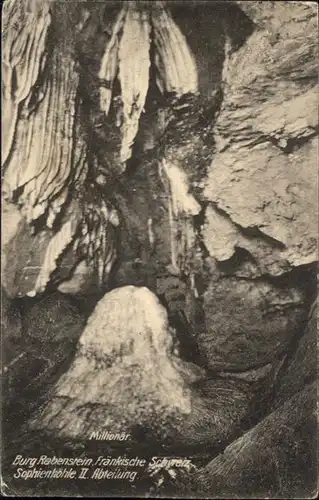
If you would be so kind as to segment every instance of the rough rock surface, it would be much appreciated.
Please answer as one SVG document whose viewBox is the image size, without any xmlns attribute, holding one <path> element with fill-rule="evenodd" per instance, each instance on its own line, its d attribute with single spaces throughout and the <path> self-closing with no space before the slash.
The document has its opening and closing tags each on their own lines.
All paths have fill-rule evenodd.
<svg viewBox="0 0 319 500">
<path fill-rule="evenodd" d="M 224 98 L 215 127 L 216 153 L 209 171 L 204 192 L 207 203 L 202 231 L 204 244 L 209 255 L 206 259 L 207 273 L 213 276 L 204 294 L 203 305 L 207 327 L 197 332 L 198 342 L 212 369 L 244 370 L 242 376 L 246 377 L 248 366 L 263 364 L 257 371 L 271 365 L 274 369 L 268 380 L 268 416 L 229 446 L 210 463 L 194 476 L 194 496 L 228 498 L 234 495 L 241 497 L 307 497 L 316 495 L 316 386 L 312 383 L 316 378 L 316 354 L 315 316 L 313 312 L 304 334 L 308 310 L 315 291 L 312 282 L 307 279 L 306 266 L 317 261 L 318 202 L 317 141 L 318 124 L 316 111 L 317 95 L 317 13 L 312 2 L 236 2 L 254 24 L 254 31 L 237 51 L 228 45 L 223 75 Z M 231 373 L 238 379 L 239 373 Z"/>
<path fill-rule="evenodd" d="M 216 151 L 206 184 L 205 193 L 212 206 L 208 214 L 208 222 L 211 230 L 206 234 L 207 247 L 218 260 L 228 259 L 234 252 L 236 246 L 246 248 L 259 263 L 265 260 L 262 265 L 271 274 L 279 274 L 294 266 L 307 264 L 317 260 L 317 199 L 318 181 L 316 167 L 318 142 L 316 136 L 318 126 L 316 109 L 317 105 L 317 15 L 311 2 L 267 2 L 263 3 L 238 2 L 254 23 L 257 15 L 257 27 L 241 48 L 233 54 L 229 53 L 223 72 L 224 86 L 224 99 L 216 125 Z M 278 254 L 277 265 L 269 260 L 266 242 Z M 245 229 L 258 230 L 258 238 L 254 241 L 245 238 Z M 259 240 L 265 240 L 260 247 Z"/>
<path fill-rule="evenodd" d="M 285 498 L 289 497 L 300 498 L 314 498 L 317 487 L 316 453 L 317 445 L 315 437 L 316 432 L 316 384 L 310 384 L 263 420 L 251 430 L 235 441 L 210 463 L 193 475 L 195 497 L 206 498 L 232 498 L 235 492 L 238 498 Z M 189 484 L 186 489 L 190 491 Z"/>
<path fill-rule="evenodd" d="M 22 323 L 21 314 L 17 305 L 11 302 L 4 289 L 1 289 L 1 318 L 2 346 L 2 362 L 4 365 L 4 371 L 7 363 L 11 363 L 15 358 L 19 349 L 19 343 L 21 342 L 22 332 Z"/>
<path fill-rule="evenodd" d="M 30 296 L 35 296 L 34 289 L 40 274 L 46 266 L 46 257 L 49 245 L 54 235 L 53 230 L 45 229 L 35 233 L 24 217 L 22 217 L 12 204 L 6 204 L 3 219 L 3 232 L 5 236 L 2 247 L 2 282 L 7 294 L 12 298 Z M 72 246 L 65 249 L 63 255 L 57 258 L 58 270 L 52 270 L 49 288 L 59 288 L 62 292 L 75 294 L 80 293 L 86 294 L 95 293 L 99 289 L 99 285 L 97 273 L 93 266 L 88 266 L 84 260 L 80 261 Z"/>
<path fill-rule="evenodd" d="M 206 330 L 199 333 L 197 337 L 200 349 L 207 358 L 208 367 L 213 370 L 227 370 L 240 371 L 254 368 L 271 362 L 286 349 L 295 334 L 304 328 L 305 312 L 304 301 L 305 297 L 301 290 L 296 287 L 277 287 L 265 279 L 254 281 L 230 276 L 211 281 L 204 295 L 204 308 L 206 312 Z"/>
<path fill-rule="evenodd" d="M 1 233 L 2 247 L 4 247 L 11 239 L 15 233 L 17 229 L 19 222 L 22 218 L 22 216 L 19 211 L 17 207 L 13 204 L 6 201 L 3 198 L 1 201 Z M 3 257 L 2 259 L 2 266 L 3 264 Z"/>
<path fill-rule="evenodd" d="M 8 359 L 4 359 L 3 391 L 6 395 L 4 407 L 4 417 L 9 426 L 13 412 L 17 420 L 20 412 L 27 413 L 38 404 L 37 399 L 47 391 L 66 368 L 74 355 L 74 349 L 85 325 L 85 314 L 65 295 L 57 292 L 48 296 L 41 297 L 40 301 L 30 299 L 19 304 L 18 301 L 11 301 L 2 294 L 2 314 L 4 341 L 4 353 Z"/>
<path fill-rule="evenodd" d="M 288 351 L 286 361 L 281 371 L 281 376 L 279 377 L 278 384 L 274 397 L 273 408 L 276 408 L 299 390 L 302 390 L 305 385 L 313 381 L 317 380 L 318 374 L 318 363 L 317 348 L 318 344 L 317 315 L 317 300 L 312 305 L 307 325 L 304 333 L 302 337 L 297 339 L 297 348 L 291 352 Z"/>
<path fill-rule="evenodd" d="M 4 259 L 2 270 L 3 270 L 3 284 L 7 292 L 12 298 L 17 297 L 23 297 L 33 290 L 37 278 L 39 274 L 46 250 L 51 237 L 51 232 L 47 231 L 33 235 L 32 230 L 24 218 L 20 218 L 16 230 L 11 236 L 7 243 L 3 245 L 2 252 Z"/>
</svg>

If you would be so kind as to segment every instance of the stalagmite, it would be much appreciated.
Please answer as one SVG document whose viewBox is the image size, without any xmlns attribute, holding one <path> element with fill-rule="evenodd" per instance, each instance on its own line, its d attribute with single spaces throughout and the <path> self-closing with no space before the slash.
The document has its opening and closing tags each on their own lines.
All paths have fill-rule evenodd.
<svg viewBox="0 0 319 500">
<path fill-rule="evenodd" d="M 156 297 L 146 288 L 128 286 L 114 290 L 103 297 L 97 305 L 79 341 L 74 361 L 67 372 L 59 379 L 52 392 L 50 399 L 32 420 L 30 424 L 32 428 L 43 428 L 62 436 L 88 440 L 93 431 L 132 432 L 136 423 L 153 428 L 152 433 L 162 432 L 166 421 L 166 432 L 170 429 L 178 427 L 178 418 L 189 414 L 191 410 L 190 392 L 185 381 L 197 380 L 198 375 L 190 365 L 179 360 L 174 361 L 172 335 L 168 326 L 167 313 Z"/>
</svg>

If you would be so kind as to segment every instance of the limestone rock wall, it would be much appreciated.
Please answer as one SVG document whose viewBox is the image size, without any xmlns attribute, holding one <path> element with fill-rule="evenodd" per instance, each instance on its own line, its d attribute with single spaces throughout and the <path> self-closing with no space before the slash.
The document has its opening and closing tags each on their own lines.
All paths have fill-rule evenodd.
<svg viewBox="0 0 319 500">
<path fill-rule="evenodd" d="M 318 181 L 316 165 L 318 143 L 317 139 L 318 119 L 316 111 L 318 99 L 317 86 L 317 17 L 312 2 L 237 2 L 256 25 L 253 33 L 239 50 L 233 53 L 230 46 L 223 72 L 224 90 L 224 99 L 215 128 L 216 150 L 206 184 L 205 193 L 210 203 L 207 213 L 208 235 L 204 236 L 208 249 L 217 260 L 224 260 L 232 257 L 236 247 L 245 248 L 268 275 L 278 275 L 296 266 L 308 264 L 317 260 L 317 232 L 318 224 L 317 203 Z M 275 253 L 276 263 L 269 261 L 268 252 Z"/>
</svg>

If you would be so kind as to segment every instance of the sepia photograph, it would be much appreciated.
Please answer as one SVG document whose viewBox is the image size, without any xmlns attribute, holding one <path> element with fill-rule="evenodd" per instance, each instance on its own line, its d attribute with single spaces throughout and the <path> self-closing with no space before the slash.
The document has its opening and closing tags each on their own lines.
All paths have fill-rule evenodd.
<svg viewBox="0 0 319 500">
<path fill-rule="evenodd" d="M 2 6 L 1 167 L 1 495 L 11 497 L 234 499 L 313 499 L 318 495 L 317 358 L 318 202 L 318 67 L 318 2 L 283 0 L 4 0 Z"/>
</svg>

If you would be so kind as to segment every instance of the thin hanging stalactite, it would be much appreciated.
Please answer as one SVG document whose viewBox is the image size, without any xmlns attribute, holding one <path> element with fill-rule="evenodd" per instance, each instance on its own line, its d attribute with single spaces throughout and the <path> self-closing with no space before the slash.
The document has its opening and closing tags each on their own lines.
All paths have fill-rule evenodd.
<svg viewBox="0 0 319 500">
<path fill-rule="evenodd" d="M 201 207 L 192 195 L 188 191 L 188 185 L 186 176 L 182 170 L 175 165 L 170 164 L 163 159 L 159 165 L 159 174 L 167 194 L 168 211 L 170 230 L 171 263 L 173 271 L 178 274 L 181 272 L 189 273 L 189 266 L 188 261 L 195 244 L 196 236 L 193 223 L 193 217 L 201 212 Z"/>
<path fill-rule="evenodd" d="M 141 8 L 137 2 L 130 2 L 127 12 L 121 40 L 119 48 L 119 77 L 121 88 L 121 97 L 123 105 L 123 114 L 121 156 L 121 160 L 124 164 L 131 156 L 131 151 L 139 126 L 139 120 L 144 108 L 149 85 L 150 55 L 150 28 L 149 15 L 148 11 Z"/>
</svg>

